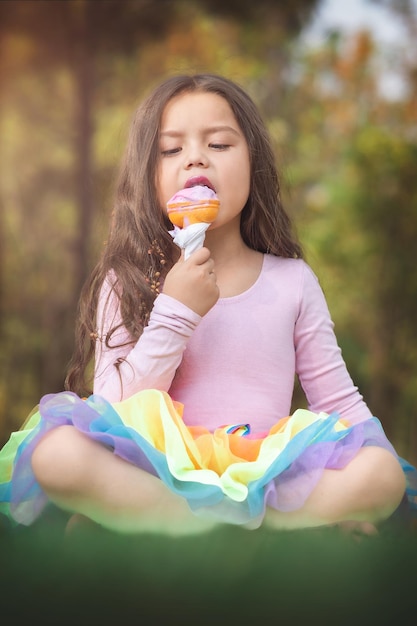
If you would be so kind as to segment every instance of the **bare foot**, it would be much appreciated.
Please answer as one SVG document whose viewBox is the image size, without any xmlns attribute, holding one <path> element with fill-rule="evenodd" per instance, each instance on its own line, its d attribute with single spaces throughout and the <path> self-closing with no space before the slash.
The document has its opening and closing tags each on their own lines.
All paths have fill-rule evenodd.
<svg viewBox="0 0 417 626">
<path fill-rule="evenodd" d="M 364 536 L 370 536 L 379 534 L 377 527 L 373 524 L 369 522 L 351 521 L 344 521 L 335 525 L 346 535 L 352 535 L 358 540 Z"/>
<path fill-rule="evenodd" d="M 78 531 L 79 530 L 94 530 L 96 529 L 101 530 L 102 528 L 101 526 L 86 516 L 76 513 L 71 516 L 66 525 L 65 530 L 65 536 L 69 536 Z"/>
</svg>

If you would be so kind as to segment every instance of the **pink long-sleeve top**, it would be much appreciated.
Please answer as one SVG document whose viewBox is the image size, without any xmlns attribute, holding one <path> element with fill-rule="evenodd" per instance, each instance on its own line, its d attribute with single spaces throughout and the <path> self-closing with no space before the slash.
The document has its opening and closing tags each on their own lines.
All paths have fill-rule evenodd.
<svg viewBox="0 0 417 626">
<path fill-rule="evenodd" d="M 278 419 L 289 415 L 296 373 L 307 398 L 309 409 L 315 412 L 337 413 L 354 423 L 373 417 L 349 375 L 334 333 L 334 327 L 322 290 L 314 273 L 304 261 L 265 255 L 259 278 L 246 292 L 222 299 L 202 318 L 180 302 L 162 293 L 156 298 L 148 325 L 136 343 L 108 349 L 103 341 L 97 341 L 94 392 L 114 403 L 145 389 L 157 389 L 169 392 L 170 396 L 184 405 L 184 422 L 189 425 L 200 425 L 212 430 L 224 424 L 250 423 L 253 433 L 267 431 Z M 102 289 L 98 311 L 98 333 L 103 338 L 109 328 L 121 321 L 120 310 L 109 279 Z M 130 339 L 126 330 L 122 328 L 112 337 L 112 344 L 126 344 Z"/>
</svg>

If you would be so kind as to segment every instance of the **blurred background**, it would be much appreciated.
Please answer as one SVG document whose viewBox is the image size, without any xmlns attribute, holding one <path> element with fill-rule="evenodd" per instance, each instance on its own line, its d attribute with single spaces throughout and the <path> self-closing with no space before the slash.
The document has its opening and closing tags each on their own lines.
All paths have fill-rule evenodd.
<svg viewBox="0 0 417 626">
<path fill-rule="evenodd" d="M 258 104 L 272 135 L 282 179 L 284 200 L 304 246 L 306 258 L 320 278 L 349 371 L 374 414 L 378 416 L 400 455 L 417 465 L 417 9 L 416 0 L 199 0 L 2 0 L 0 10 L 0 445 L 18 428 L 43 394 L 61 391 L 73 345 L 74 322 L 80 289 L 106 238 L 115 180 L 133 110 L 152 86 L 171 73 L 206 71 L 220 73 L 241 84 Z M 293 406 L 304 404 L 303 394 L 297 385 Z"/>
</svg>

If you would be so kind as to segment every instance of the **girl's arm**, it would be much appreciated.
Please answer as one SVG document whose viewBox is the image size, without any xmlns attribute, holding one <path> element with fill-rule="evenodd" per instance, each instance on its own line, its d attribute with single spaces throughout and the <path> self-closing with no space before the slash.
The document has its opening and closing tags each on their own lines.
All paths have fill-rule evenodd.
<svg viewBox="0 0 417 626">
<path fill-rule="evenodd" d="M 276 528 L 296 528 L 344 522 L 375 523 L 387 518 L 399 504 L 405 492 L 405 477 L 395 451 L 382 429 L 379 437 L 368 440 L 346 467 L 337 470 L 325 469 L 319 482 L 301 509 L 286 514 L 270 510 L 266 519 Z M 297 371 L 311 410 L 315 412 L 338 413 L 343 418 L 347 418 L 352 425 L 371 418 L 372 414 L 349 375 L 334 333 L 333 325 L 324 295 L 314 274 L 306 265 L 301 298 L 300 312 L 295 331 L 295 341 L 297 361 Z"/>
<path fill-rule="evenodd" d="M 294 338 L 296 353 L 296 371 L 307 399 L 310 410 L 317 413 L 322 411 L 327 413 L 338 412 L 342 418 L 347 418 L 352 424 L 371 418 L 372 414 L 352 380 L 348 371 L 334 332 L 334 327 L 323 292 L 315 275 L 309 266 L 304 263 L 304 271 L 301 287 L 300 296 L 299 313 L 295 328 Z"/>
<path fill-rule="evenodd" d="M 101 321 L 96 349 L 96 361 L 94 379 L 94 392 L 113 402 L 120 401 L 141 390 L 155 388 L 167 392 L 180 362 L 188 339 L 201 318 L 189 308 L 173 298 L 161 293 L 156 299 L 149 321 L 137 343 L 133 347 L 126 329 L 122 326 L 111 338 L 110 345 L 117 346 L 113 348 L 106 346 L 105 341 L 109 320 L 120 322 L 120 312 L 115 294 L 111 296 L 107 306 L 103 309 L 106 296 L 102 294 L 100 307 Z"/>
<path fill-rule="evenodd" d="M 155 300 L 148 324 L 136 344 L 132 345 L 132 341 L 122 321 L 119 299 L 113 287 L 115 277 L 110 274 L 103 286 L 99 299 L 97 321 L 98 340 L 96 350 L 94 382 L 94 393 L 99 394 L 111 402 L 121 401 L 144 389 L 158 389 L 162 391 L 168 391 L 181 360 L 189 338 L 205 313 L 214 305 L 220 294 L 212 271 L 213 265 L 209 252 L 206 248 L 202 248 L 185 261 L 182 257 L 168 273 L 165 279 L 163 291 Z M 109 329 L 119 327 L 110 339 L 109 345 L 106 345 L 106 336 Z"/>
</svg>

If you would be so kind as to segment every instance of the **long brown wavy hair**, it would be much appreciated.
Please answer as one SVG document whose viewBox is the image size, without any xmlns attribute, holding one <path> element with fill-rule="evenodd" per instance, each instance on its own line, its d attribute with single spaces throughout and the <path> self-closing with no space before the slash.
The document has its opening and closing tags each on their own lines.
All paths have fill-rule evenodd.
<svg viewBox="0 0 417 626">
<path fill-rule="evenodd" d="M 156 186 L 156 172 L 159 156 L 159 136 L 161 119 L 166 103 L 179 94 L 199 91 L 218 94 L 228 102 L 245 137 L 249 148 L 251 175 L 250 195 L 241 215 L 241 235 L 246 244 L 254 250 L 289 258 L 303 258 L 302 250 L 293 233 L 290 219 L 281 202 L 279 179 L 273 149 L 266 127 L 254 102 L 242 88 L 227 78 L 211 74 L 171 76 L 157 87 L 138 108 L 133 118 L 116 188 L 112 217 L 107 241 L 97 264 L 85 284 L 80 297 L 78 317 L 75 334 L 75 346 L 64 387 L 81 395 L 91 393 L 92 374 L 88 375 L 89 366 L 93 362 L 97 335 L 96 320 L 98 299 L 103 282 L 111 270 L 116 280 L 115 291 L 120 301 L 123 323 L 129 332 L 132 344 L 137 341 L 147 323 L 154 300 L 158 292 L 157 286 L 178 258 L 178 250 L 167 230 L 173 229 L 164 208 L 159 205 Z M 112 327 L 103 339 L 108 346 L 116 327 Z"/>
</svg>

